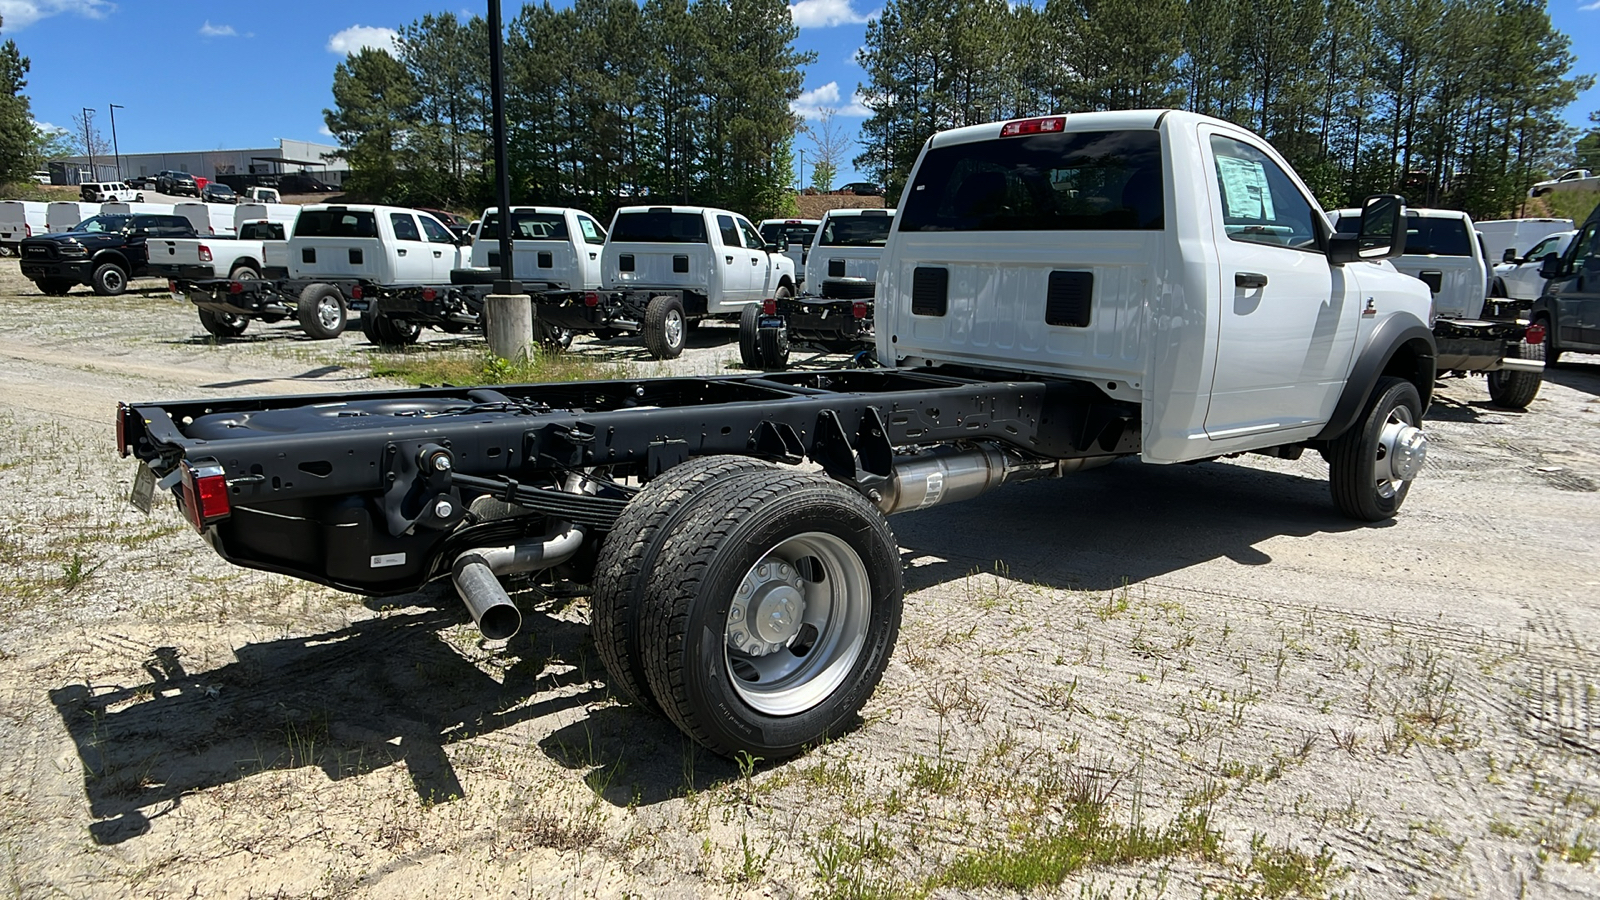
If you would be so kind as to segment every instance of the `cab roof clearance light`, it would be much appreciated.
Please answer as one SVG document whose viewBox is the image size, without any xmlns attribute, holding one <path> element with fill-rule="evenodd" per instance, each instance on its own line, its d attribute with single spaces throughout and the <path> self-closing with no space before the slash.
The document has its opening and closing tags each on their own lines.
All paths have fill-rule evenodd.
<svg viewBox="0 0 1600 900">
<path fill-rule="evenodd" d="M 1045 133 L 1059 133 L 1065 130 L 1065 116 L 1051 116 L 1017 120 L 1006 123 L 1001 129 L 1000 136 L 1005 137 L 1022 136 Z"/>
</svg>

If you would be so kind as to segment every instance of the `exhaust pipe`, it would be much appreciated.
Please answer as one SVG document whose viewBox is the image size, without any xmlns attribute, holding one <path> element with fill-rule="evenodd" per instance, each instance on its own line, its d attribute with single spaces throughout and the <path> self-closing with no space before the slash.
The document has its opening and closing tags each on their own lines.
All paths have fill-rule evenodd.
<svg viewBox="0 0 1600 900">
<path fill-rule="evenodd" d="M 477 548 L 460 553 L 452 567 L 452 582 L 483 636 L 491 640 L 505 640 L 516 634 L 521 624 L 521 614 L 499 581 L 499 576 L 550 568 L 569 560 L 582 545 L 586 529 L 581 525 L 560 522 L 544 539 L 494 548 Z"/>
<path fill-rule="evenodd" d="M 1517 358 L 1506 358 L 1501 360 L 1498 370 L 1503 371 L 1523 372 L 1542 373 L 1545 367 L 1543 361 Z"/>
<path fill-rule="evenodd" d="M 1061 460 L 1029 460 L 994 445 L 984 445 L 976 449 L 960 450 L 950 447 L 940 447 L 923 454 L 896 458 L 887 488 L 875 501 L 882 512 L 892 514 L 970 499 L 1008 482 L 1053 477 L 1103 466 L 1114 460 L 1114 456 L 1092 457 Z"/>
</svg>

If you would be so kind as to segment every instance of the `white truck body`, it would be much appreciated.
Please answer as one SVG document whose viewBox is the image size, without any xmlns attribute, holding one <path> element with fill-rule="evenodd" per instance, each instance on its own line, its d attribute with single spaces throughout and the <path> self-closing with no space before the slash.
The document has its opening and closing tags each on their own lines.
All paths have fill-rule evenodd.
<svg viewBox="0 0 1600 900">
<path fill-rule="evenodd" d="M 1577 234 L 1576 229 L 1551 234 L 1533 244 L 1526 253 L 1520 254 L 1508 262 L 1503 262 L 1494 266 L 1494 276 L 1503 289 L 1505 297 L 1516 300 L 1536 300 L 1541 296 L 1546 280 L 1540 273 L 1542 261 L 1545 256 L 1554 253 L 1559 258 L 1564 256 L 1573 239 Z"/>
<path fill-rule="evenodd" d="M 893 222 L 895 210 L 875 209 L 836 209 L 825 213 L 807 255 L 805 285 L 807 291 L 826 298 L 865 299 L 873 297 L 881 259 Z"/>
<path fill-rule="evenodd" d="M 48 204 L 46 212 L 46 231 L 54 233 L 70 231 L 82 221 L 100 213 L 102 204 L 79 201 L 55 201 Z"/>
<path fill-rule="evenodd" d="M 174 214 L 182 215 L 189 220 L 197 232 L 203 235 L 227 235 L 236 233 L 234 205 L 190 201 L 173 204 Z"/>
<path fill-rule="evenodd" d="M 252 186 L 244 190 L 240 195 L 240 203 L 281 204 L 281 197 L 279 191 L 274 188 Z"/>
<path fill-rule="evenodd" d="M 781 252 L 769 252 L 755 227 L 744 217 L 727 210 L 687 206 L 633 207 L 618 209 L 602 254 L 602 282 L 605 290 L 677 290 L 704 302 L 704 310 L 687 303 L 689 316 L 738 314 L 744 306 L 773 297 L 780 287 L 792 292 L 795 284 L 795 264 Z"/>
<path fill-rule="evenodd" d="M 1554 179 L 1538 182 L 1528 191 L 1531 198 L 1554 192 L 1583 191 L 1600 191 L 1600 176 L 1593 176 L 1588 169 L 1574 169 L 1566 172 Z"/>
<path fill-rule="evenodd" d="M 139 215 L 143 214 L 164 215 L 175 214 L 173 205 L 168 204 L 137 202 L 118 202 L 103 202 L 96 214 L 111 215 Z"/>
<path fill-rule="evenodd" d="M 1461 211 L 1437 209 L 1408 209 L 1407 214 L 1407 240 L 1405 254 L 1390 261 L 1399 272 L 1421 280 L 1432 292 L 1434 317 L 1452 319 L 1476 319 L 1482 315 L 1488 291 L 1488 264 L 1470 216 Z M 1346 209 L 1335 212 L 1335 228 L 1341 231 L 1353 231 L 1360 210 Z"/>
<path fill-rule="evenodd" d="M 601 284 L 600 256 L 606 240 L 606 231 L 591 214 L 572 208 L 541 207 L 512 207 L 512 249 L 514 274 L 521 283 L 533 285 L 542 284 L 557 290 L 598 289 Z M 499 212 L 496 206 L 484 210 L 479 220 L 483 225 L 474 233 L 470 253 L 473 268 L 498 270 L 500 265 Z"/>
<path fill-rule="evenodd" d="M 47 203 L 34 201 L 0 201 L 0 244 L 13 250 L 23 239 L 47 232 Z"/>
<path fill-rule="evenodd" d="M 300 211 L 300 206 L 292 204 L 243 202 L 231 207 L 235 231 L 246 222 L 263 220 L 284 223 L 292 226 Z"/>
<path fill-rule="evenodd" d="M 1575 225 L 1571 219 L 1557 218 L 1525 218 L 1521 219 L 1495 220 L 1476 222 L 1476 229 L 1483 237 L 1489 260 L 1493 263 L 1502 261 L 1509 250 L 1519 257 L 1526 255 L 1523 251 L 1549 235 L 1559 232 L 1575 230 Z"/>
<path fill-rule="evenodd" d="M 238 279 L 283 276 L 287 274 L 287 237 L 293 227 L 293 220 L 263 219 L 240 222 L 238 235 L 215 236 L 200 238 L 152 239 L 147 241 L 151 274 L 189 280 L 216 278 Z"/>
<path fill-rule="evenodd" d="M 290 279 L 357 279 L 383 285 L 404 284 L 451 284 L 451 271 L 464 266 L 467 257 L 449 229 L 432 216 L 407 208 L 367 205 L 316 205 L 303 207 L 288 245 L 288 266 Z"/>
<path fill-rule="evenodd" d="M 908 182 L 878 275 L 875 329 L 879 362 L 887 366 L 956 364 L 1087 382 L 1111 398 L 1141 404 L 1142 459 L 1172 464 L 1311 439 L 1329 425 L 1351 375 L 1353 356 L 1380 335 L 1427 333 L 1428 290 L 1384 263 L 1331 261 L 1332 229 L 1311 192 L 1266 140 L 1227 122 L 1181 111 L 1139 110 L 1080 114 L 975 126 L 937 134 L 925 146 Z"/>
<path fill-rule="evenodd" d="M 109 202 L 133 202 L 142 201 L 143 193 L 123 182 L 93 183 L 84 183 L 80 185 L 80 195 L 85 201 L 102 203 Z"/>
<path fill-rule="evenodd" d="M 818 219 L 787 218 L 763 220 L 757 224 L 757 231 L 766 243 L 779 245 L 784 253 L 795 265 L 801 284 L 805 285 L 806 260 L 821 223 Z"/>
</svg>

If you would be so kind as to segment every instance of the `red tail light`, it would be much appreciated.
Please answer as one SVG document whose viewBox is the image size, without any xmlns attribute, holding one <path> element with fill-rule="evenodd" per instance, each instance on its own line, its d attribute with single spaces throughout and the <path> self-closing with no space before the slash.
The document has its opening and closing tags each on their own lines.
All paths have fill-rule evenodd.
<svg viewBox="0 0 1600 900">
<path fill-rule="evenodd" d="M 225 474 L 221 466 L 214 464 L 195 466 L 185 461 L 182 465 L 183 506 L 186 516 L 197 531 L 203 531 L 206 525 L 228 517 L 231 511 Z"/>
<path fill-rule="evenodd" d="M 208 226 L 208 234 L 215 235 L 215 231 L 214 227 Z"/>
<path fill-rule="evenodd" d="M 25 237 L 31 237 L 33 233 L 30 224 L 25 224 Z"/>
<path fill-rule="evenodd" d="M 777 314 L 777 309 L 776 300 L 770 298 L 763 301 L 763 313 L 769 316 Z"/>
<path fill-rule="evenodd" d="M 201 262 L 213 262 L 213 254 L 209 247 L 203 244 L 199 246 L 199 258 Z"/>
<path fill-rule="evenodd" d="M 426 302 L 433 302 L 437 296 L 436 290 L 431 288 L 424 288 L 421 294 L 422 299 Z"/>
<path fill-rule="evenodd" d="M 1006 123 L 1002 128 L 1000 136 L 1020 136 L 1043 133 L 1058 133 L 1064 130 L 1065 124 L 1065 116 L 1051 116 L 1011 121 Z"/>
<path fill-rule="evenodd" d="M 359 284 L 352 287 L 351 292 L 351 299 L 361 299 L 363 296 L 363 288 Z"/>
<path fill-rule="evenodd" d="M 597 307 L 600 302 L 600 298 L 598 292 L 586 292 L 583 299 L 586 306 L 591 307 Z"/>
<path fill-rule="evenodd" d="M 169 279 L 168 286 L 169 292 L 174 294 L 178 292 L 178 286 L 176 280 Z"/>
<path fill-rule="evenodd" d="M 117 448 L 120 455 L 125 458 L 129 455 L 127 433 L 127 417 L 132 413 L 125 403 L 119 402 L 116 417 L 116 434 Z"/>
<path fill-rule="evenodd" d="M 241 294 L 244 290 L 244 285 L 238 281 L 231 281 L 228 289 L 230 294 Z"/>
<path fill-rule="evenodd" d="M 1530 344 L 1543 344 L 1547 335 L 1544 324 L 1532 324 L 1526 330 L 1525 337 L 1525 341 Z"/>
<path fill-rule="evenodd" d="M 870 305 L 865 302 L 855 302 L 853 305 L 853 314 L 855 319 L 866 319 L 870 313 Z"/>
</svg>

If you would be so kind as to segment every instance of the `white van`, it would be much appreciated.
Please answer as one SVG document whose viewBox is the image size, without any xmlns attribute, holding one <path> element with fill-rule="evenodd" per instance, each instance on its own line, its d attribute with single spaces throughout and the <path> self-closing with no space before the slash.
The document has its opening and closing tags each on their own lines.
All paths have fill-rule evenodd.
<svg viewBox="0 0 1600 900">
<path fill-rule="evenodd" d="M 136 202 L 108 202 L 101 204 L 97 214 L 106 215 L 134 215 L 139 214 L 170 215 L 175 213 L 172 204 L 167 204 Z"/>
<path fill-rule="evenodd" d="M 233 224 L 236 234 L 245 223 L 255 221 L 267 221 L 292 226 L 301 208 L 294 204 L 241 202 L 234 207 Z"/>
<path fill-rule="evenodd" d="M 227 236 L 236 234 L 236 207 L 231 204 L 222 204 L 193 201 L 175 203 L 172 213 L 186 217 L 194 227 L 198 234 L 207 235 Z"/>
<path fill-rule="evenodd" d="M 257 186 L 252 186 L 244 190 L 240 195 L 240 202 L 249 202 L 267 204 L 281 204 L 281 198 L 278 190 L 274 188 Z"/>
<path fill-rule="evenodd" d="M 74 230 L 80 222 L 101 213 L 101 204 L 76 201 L 56 201 L 48 204 L 46 212 L 46 230 L 52 234 Z"/>
<path fill-rule="evenodd" d="M 1488 257 L 1491 262 L 1508 262 L 1523 255 L 1523 251 L 1550 235 L 1576 229 L 1572 219 L 1561 218 L 1524 218 L 1476 222 L 1477 231 L 1483 236 Z M 1508 257 L 1507 251 L 1512 251 Z"/>
<path fill-rule="evenodd" d="M 15 254 L 21 241 L 26 238 L 46 232 L 46 204 L 41 201 L 0 201 L 0 246 Z"/>
<path fill-rule="evenodd" d="M 131 187 L 124 182 L 105 182 L 84 183 L 80 185 L 80 195 L 83 200 L 89 202 L 142 202 L 144 198 L 143 193 Z"/>
</svg>

